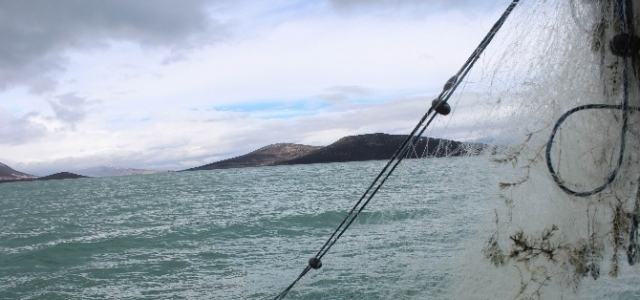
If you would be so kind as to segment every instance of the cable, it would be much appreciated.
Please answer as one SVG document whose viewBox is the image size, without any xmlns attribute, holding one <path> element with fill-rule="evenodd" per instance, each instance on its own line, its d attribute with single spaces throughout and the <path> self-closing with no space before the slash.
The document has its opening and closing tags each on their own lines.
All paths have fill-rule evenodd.
<svg viewBox="0 0 640 300">
<path fill-rule="evenodd" d="M 499 19 L 493 26 L 461 68 L 452 78 L 448 80 L 438 98 L 433 101 L 432 105 L 419 121 L 411 132 L 392 156 L 389 161 L 374 180 L 320 249 L 315 256 L 310 259 L 309 263 L 292 283 L 273 299 L 276 300 L 283 299 L 299 280 L 307 274 L 312 269 L 319 269 L 322 265 L 321 260 L 361 213 L 382 186 L 404 158 L 411 145 L 415 144 L 426 129 L 432 122 L 438 113 L 447 115 L 450 110 L 447 103 L 452 94 L 463 80 L 500 29 L 504 24 L 506 20 L 520 0 L 513 0 Z"/>
</svg>

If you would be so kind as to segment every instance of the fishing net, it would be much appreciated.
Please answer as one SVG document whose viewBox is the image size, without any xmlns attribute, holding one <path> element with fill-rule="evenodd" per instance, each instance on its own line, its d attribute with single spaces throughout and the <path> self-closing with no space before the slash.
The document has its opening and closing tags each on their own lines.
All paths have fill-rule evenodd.
<svg viewBox="0 0 640 300">
<path fill-rule="evenodd" d="M 380 289 L 352 294 L 354 299 L 636 299 L 640 293 L 634 286 L 638 279 L 638 224 L 640 217 L 640 160 L 638 76 L 638 42 L 626 36 L 613 42 L 621 33 L 633 33 L 631 23 L 640 24 L 640 5 L 633 6 L 631 1 L 578 0 L 552 1 L 523 1 L 448 102 L 454 113 L 436 118 L 423 136 L 465 140 L 463 155 L 477 155 L 472 165 L 454 166 L 451 160 L 404 163 L 366 213 L 358 219 L 346 242 L 335 247 L 335 253 L 369 253 L 380 251 L 343 274 L 362 271 L 363 277 L 373 276 L 364 271 L 378 268 L 394 274 L 378 274 Z M 376 226 L 403 218 L 406 239 L 397 231 L 392 239 Z M 429 149 L 417 142 L 410 154 L 429 158 Z M 393 207 L 394 195 L 403 195 L 406 210 Z M 310 282 L 330 281 L 333 276 L 316 275 Z M 421 170 L 428 170 L 418 182 L 405 178 L 419 174 Z M 472 206 L 463 198 L 481 195 Z M 302 294 L 296 296 L 312 299 L 320 294 Z M 388 254 L 389 243 L 395 243 L 395 253 Z M 359 255 L 346 255 L 352 263 Z M 442 178 L 455 178 L 450 182 L 442 182 Z M 449 174 L 436 174 L 435 169 Z M 397 265 L 396 270 L 384 266 Z"/>
<path fill-rule="evenodd" d="M 639 292 L 620 287 L 637 279 L 638 224 L 639 146 L 636 108 L 638 104 L 637 49 L 629 56 L 614 54 L 612 40 L 621 33 L 633 31 L 624 21 L 634 8 L 637 17 L 639 7 L 632 7 L 632 1 L 575 1 L 525 1 L 518 9 L 501 33 L 499 40 L 466 80 L 463 93 L 453 100 L 461 107 L 475 107 L 474 112 L 466 115 L 475 124 L 467 136 L 495 145 L 490 154 L 495 164 L 508 168 L 495 183 L 498 193 L 488 196 L 494 205 L 492 221 L 478 226 L 478 239 L 471 241 L 459 261 L 459 277 L 453 276 L 458 283 L 453 299 L 633 299 Z"/>
</svg>

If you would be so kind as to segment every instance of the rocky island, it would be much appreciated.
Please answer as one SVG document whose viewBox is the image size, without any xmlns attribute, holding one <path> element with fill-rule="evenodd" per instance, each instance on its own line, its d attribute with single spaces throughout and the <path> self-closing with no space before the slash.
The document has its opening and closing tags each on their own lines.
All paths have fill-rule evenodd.
<svg viewBox="0 0 640 300">
<path fill-rule="evenodd" d="M 395 152 L 407 137 L 407 135 L 394 135 L 379 133 L 343 137 L 334 143 L 303 156 L 282 162 L 282 164 L 302 164 L 323 163 L 357 161 L 376 160 L 385 160 L 390 159 Z M 433 138 L 420 137 L 407 154 L 407 158 L 439 157 L 469 155 L 475 155 L 480 150 L 484 148 L 484 145 L 480 144 L 465 143 L 449 140 Z"/>
<path fill-rule="evenodd" d="M 281 164 L 285 162 L 311 153 L 324 147 L 287 143 L 279 143 L 266 146 L 245 155 L 240 156 L 216 162 L 197 167 L 184 170 L 185 171 L 207 170 L 232 168 L 253 167 L 274 165 Z"/>
<path fill-rule="evenodd" d="M 325 147 L 318 147 L 295 144 L 275 144 L 263 147 L 248 154 L 188 169 L 183 171 L 209 170 L 216 169 L 284 165 L 342 162 L 354 161 L 381 160 L 389 159 L 407 137 L 407 135 L 395 135 L 379 133 L 343 137 L 337 141 Z M 420 137 L 407 155 L 408 158 L 438 157 L 451 156 L 476 155 L 486 148 L 486 144 L 474 143 L 467 143 L 443 139 Z"/>
<path fill-rule="evenodd" d="M 30 177 L 15 177 L 17 176 L 11 177 L 5 176 L 0 178 L 0 183 L 7 182 L 14 182 L 21 181 L 19 182 L 32 181 L 57 180 L 67 179 L 90 178 L 86 176 L 76 174 L 68 172 L 61 172 L 53 174 L 47 176 L 39 177 L 26 174 Z"/>
</svg>

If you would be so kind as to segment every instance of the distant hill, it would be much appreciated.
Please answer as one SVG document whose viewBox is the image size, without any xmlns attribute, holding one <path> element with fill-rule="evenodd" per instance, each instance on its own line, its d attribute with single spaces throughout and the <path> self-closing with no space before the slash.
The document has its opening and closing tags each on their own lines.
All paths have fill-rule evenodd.
<svg viewBox="0 0 640 300">
<path fill-rule="evenodd" d="M 373 160 L 388 160 L 407 137 L 406 135 L 394 135 L 377 133 L 343 137 L 334 143 L 324 147 L 318 147 L 296 144 L 275 144 L 263 147 L 248 154 L 186 170 L 187 171 L 266 166 L 271 165 L 284 165 L 360 161 Z M 424 157 L 436 157 L 470 155 L 478 154 L 482 150 L 487 146 L 479 143 L 465 143 L 456 141 L 441 139 L 421 137 L 407 155 L 411 158 Z"/>
<path fill-rule="evenodd" d="M 244 155 L 184 170 L 189 171 L 235 168 L 266 166 L 323 163 L 373 160 L 388 160 L 407 137 L 406 135 L 394 135 L 379 133 L 344 137 L 333 143 L 324 147 L 287 143 L 281 143 L 269 145 Z M 480 143 L 467 143 L 443 139 L 420 137 L 407 154 L 408 158 L 474 155 L 486 149 L 487 145 Z M 17 171 L 4 164 L 0 163 L 0 182 L 6 182 L 24 180 L 41 180 L 87 178 L 89 177 L 68 172 L 58 173 L 43 177 L 38 177 Z M 74 172 L 97 177 L 156 173 L 155 171 L 109 167 L 97 167 Z"/>
<path fill-rule="evenodd" d="M 193 168 L 185 170 L 184 171 L 210 170 L 215 169 L 237 168 L 263 166 L 281 164 L 281 163 L 310 153 L 322 147 L 288 143 L 279 143 L 266 146 L 244 155 L 216 162 Z"/>
<path fill-rule="evenodd" d="M 97 177 L 116 176 L 133 175 L 158 173 L 159 171 L 125 168 L 112 167 L 106 166 L 75 170 L 72 172 L 62 172 L 42 177 L 32 175 L 17 171 L 5 164 L 0 163 L 0 182 L 6 182 L 42 180 L 69 179 Z"/>
<path fill-rule="evenodd" d="M 334 143 L 303 156 L 282 163 L 285 164 L 302 164 L 323 163 L 390 159 L 398 148 L 407 137 L 407 135 L 394 135 L 379 133 L 343 137 Z M 407 154 L 409 158 L 471 155 L 478 154 L 480 150 L 484 149 L 486 145 L 474 143 L 465 143 L 451 140 L 432 138 L 420 137 Z"/>
<path fill-rule="evenodd" d="M 0 180 L 0 183 L 13 182 L 34 181 L 55 180 L 68 179 L 89 178 L 91 177 L 89 177 L 68 172 L 59 172 L 61 173 L 57 173 L 46 176 L 40 177 L 35 177 L 35 176 L 30 178 L 16 179 Z"/>
<path fill-rule="evenodd" d="M 73 170 L 74 173 L 80 174 L 92 177 L 99 177 L 122 176 L 133 175 L 150 174 L 159 173 L 160 171 L 147 170 L 139 169 L 128 168 L 124 168 L 109 166 L 98 166 L 100 167 L 95 167 L 83 169 Z"/>
<path fill-rule="evenodd" d="M 6 164 L 0 163 L 0 183 L 6 182 L 29 181 L 51 180 L 68 179 L 85 178 L 89 178 L 89 177 L 68 172 L 62 172 L 42 177 L 32 175 L 17 171 L 13 169 Z"/>
<path fill-rule="evenodd" d="M 68 172 L 59 172 L 61 173 L 57 173 L 50 175 L 33 179 L 36 180 L 55 180 L 68 179 L 89 178 L 89 177 L 72 173 Z"/>
<path fill-rule="evenodd" d="M 6 164 L 0 163 L 0 181 L 17 180 L 32 179 L 38 177 L 36 176 L 20 172 L 13 169 L 7 165 Z"/>
</svg>

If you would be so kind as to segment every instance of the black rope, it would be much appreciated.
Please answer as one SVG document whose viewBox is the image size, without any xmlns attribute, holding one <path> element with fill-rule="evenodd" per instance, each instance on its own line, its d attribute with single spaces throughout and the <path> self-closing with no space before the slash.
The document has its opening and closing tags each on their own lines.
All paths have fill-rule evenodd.
<svg viewBox="0 0 640 300">
<path fill-rule="evenodd" d="M 623 105 L 589 104 L 576 107 L 568 111 L 560 117 L 554 127 L 547 143 L 545 155 L 548 169 L 556 184 L 566 193 L 573 196 L 582 197 L 590 196 L 601 192 L 611 184 L 616 178 L 622 164 L 624 156 L 626 140 L 626 136 L 628 125 L 628 118 L 627 116 L 629 111 L 640 111 L 640 107 L 628 107 L 628 96 L 625 95 Z M 606 177 L 605 183 L 591 190 L 585 191 L 577 191 L 567 187 L 554 168 L 551 154 L 555 136 L 562 123 L 571 115 L 580 111 L 588 110 L 591 109 L 606 109 L 623 110 L 623 122 L 620 139 L 621 141 L 617 164 L 613 171 Z M 626 95 L 626 83 L 625 85 L 625 93 Z"/>
<path fill-rule="evenodd" d="M 454 77 L 447 82 L 453 82 L 450 88 L 444 89 L 438 97 L 441 100 L 437 106 L 431 107 L 414 128 L 410 134 L 396 151 L 392 157 L 351 210 L 347 216 L 338 227 L 317 253 L 316 257 L 321 258 L 328 251 L 327 246 L 329 249 L 347 228 L 343 228 L 342 233 L 337 234 L 346 222 L 348 227 L 353 222 L 355 216 L 348 222 L 349 218 L 379 180 L 384 176 L 383 180 L 367 199 L 358 211 L 356 215 L 366 206 L 373 196 L 395 169 L 404 157 L 410 145 L 416 143 L 422 134 L 435 118 L 436 114 L 432 114 L 438 107 L 447 103 L 452 94 L 466 76 L 487 46 L 504 23 L 509 15 L 515 7 L 519 0 L 514 0 L 509 6 L 498 21 L 494 25 L 462 67 Z M 388 168 L 394 163 L 395 159 L 395 163 L 391 170 L 387 173 Z M 423 127 L 422 125 L 431 114 L 431 117 Z M 415 135 L 416 131 L 422 126 L 419 134 Z M 414 141 L 409 143 L 412 139 Z"/>
<path fill-rule="evenodd" d="M 299 280 L 307 274 L 312 268 L 317 269 L 322 265 L 320 259 L 324 257 L 331 248 L 346 231 L 368 204 L 404 158 L 412 145 L 416 143 L 437 115 L 436 111 L 447 105 L 448 100 L 471 69 L 505 22 L 508 17 L 520 0 L 513 0 L 499 19 L 493 26 L 461 68 L 447 83 L 435 102 L 422 117 L 417 124 L 363 194 L 313 258 L 309 260 L 310 263 L 290 285 L 274 298 L 274 300 L 283 299 Z"/>
<path fill-rule="evenodd" d="M 631 216 L 631 228 L 629 236 L 629 244 L 627 250 L 627 256 L 629 265 L 633 266 L 637 261 L 637 257 L 638 251 L 637 242 L 639 219 L 637 212 L 637 208 L 636 211 Z"/>
<path fill-rule="evenodd" d="M 311 268 L 310 266 L 307 266 L 295 280 L 282 292 L 277 296 L 273 299 L 283 299 L 286 295 L 300 279 L 306 275 Z"/>
</svg>

